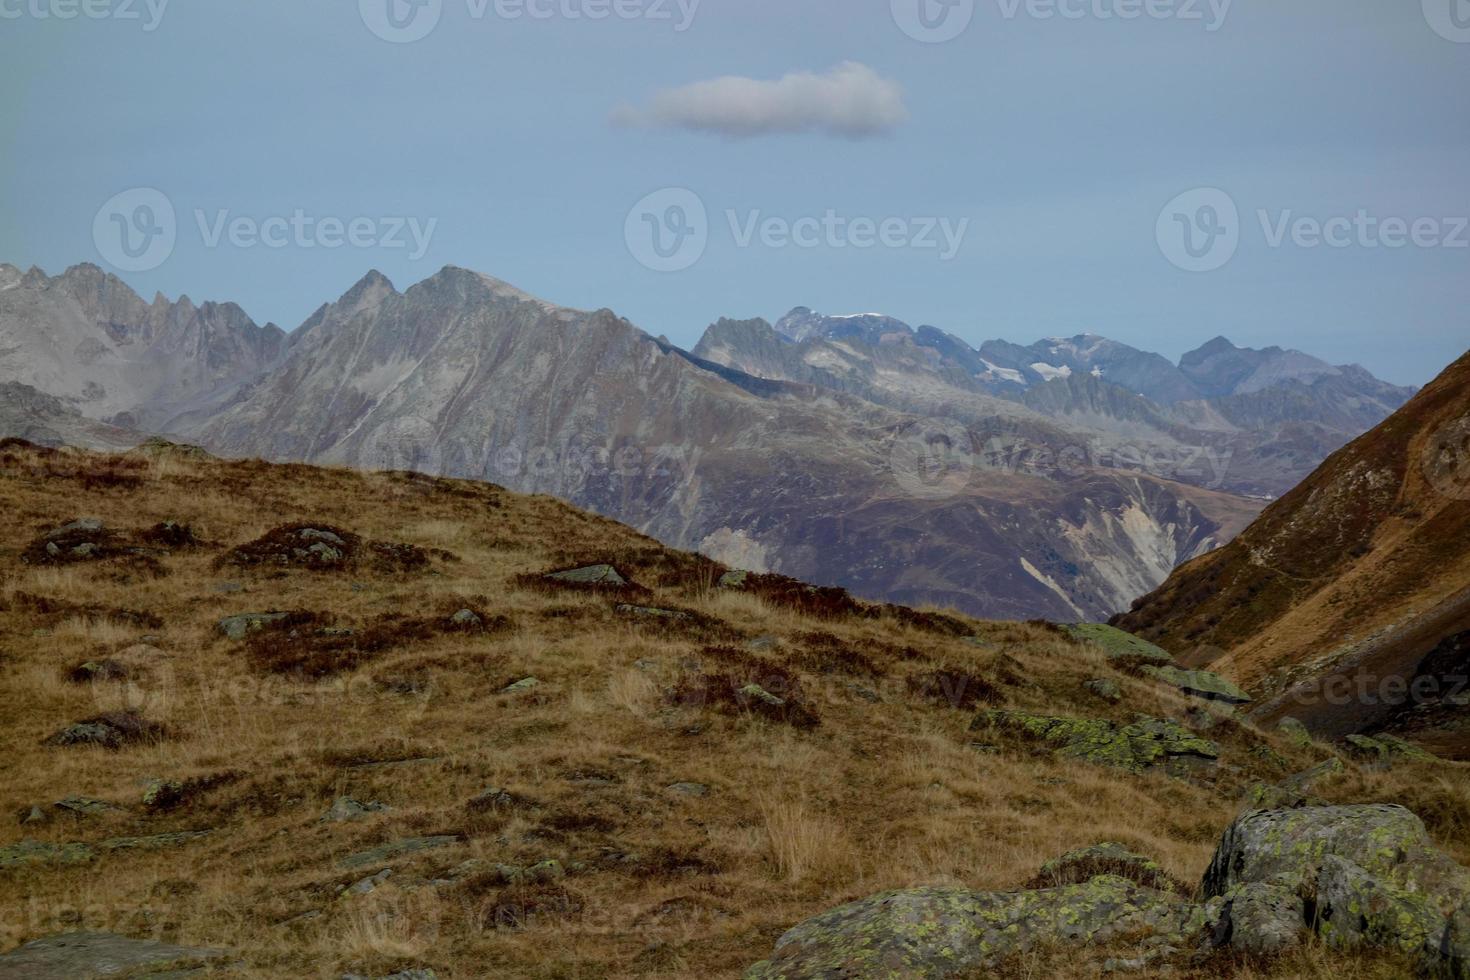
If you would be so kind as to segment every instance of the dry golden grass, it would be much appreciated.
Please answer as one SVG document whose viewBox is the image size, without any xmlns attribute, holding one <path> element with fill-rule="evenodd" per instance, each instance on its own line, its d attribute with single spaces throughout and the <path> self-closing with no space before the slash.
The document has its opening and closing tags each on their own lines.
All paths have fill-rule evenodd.
<svg viewBox="0 0 1470 980">
<path fill-rule="evenodd" d="M 1197 881 L 1251 777 L 1278 778 L 1324 758 L 1227 720 L 1215 732 L 1231 765 L 1196 782 L 1065 765 L 1017 743 L 979 751 L 969 712 L 918 696 L 910 681 L 928 670 L 959 667 L 994 684 L 1008 706 L 1079 715 L 1184 717 L 1192 704 L 1159 686 L 1114 671 L 1100 654 L 1030 624 L 970 623 L 984 645 L 889 617 L 814 620 L 747 594 L 716 589 L 709 564 L 670 552 L 627 528 L 554 502 L 463 482 L 157 455 L 136 483 L 80 489 L 77 475 L 46 475 L 46 460 L 13 448 L 0 451 L 0 502 L 11 521 L 0 552 L 0 794 L 8 819 L 0 847 L 26 836 L 57 843 L 205 829 L 209 837 L 171 850 L 115 852 L 88 866 L 0 869 L 3 946 L 83 926 L 235 950 L 239 977 L 332 977 L 428 965 L 444 977 L 728 977 L 766 954 L 782 931 L 814 913 L 884 889 L 935 883 L 1015 889 L 1061 851 L 1113 838 L 1150 854 L 1181 881 Z M 351 671 L 311 682 L 260 670 L 215 628 L 222 616 L 275 609 L 330 613 L 339 627 L 359 629 L 388 615 L 431 617 L 462 604 L 509 623 L 483 633 L 442 632 L 384 649 Z M 338 525 L 369 539 L 447 550 L 455 555 L 409 575 L 216 568 L 223 552 L 293 520 Z M 97 516 L 121 532 L 172 519 L 190 524 L 207 546 L 160 557 L 167 575 L 153 579 L 117 564 L 26 567 L 18 556 L 31 537 L 75 516 Z M 803 730 L 727 705 L 669 700 L 695 666 L 724 669 L 737 654 L 761 669 L 790 673 L 820 724 Z M 1350 773 L 1321 790 L 1337 799 L 1401 799 L 1423 807 L 1433 832 L 1463 861 L 1470 853 L 1463 773 Z M 621 615 L 608 595 L 525 587 L 520 576 L 610 559 L 651 591 L 639 604 L 686 609 L 704 618 L 674 622 Z M 125 707 L 168 726 L 174 738 L 115 751 L 42 745 L 67 723 Z M 1275 964 L 1215 964 L 1199 976 L 1373 978 L 1394 975 L 1312 950 Z M 564 879 L 509 887 L 485 877 L 433 885 L 468 859 L 524 867 L 553 858 L 569 871 Z M 7 815 L 76 794 L 111 801 L 124 808 L 106 816 L 21 827 Z M 237 775 L 168 811 L 142 806 L 143 780 Z M 453 834 L 450 846 L 350 870 L 341 859 L 392 840 Z M 1007 967 L 1013 977 L 1091 976 L 1077 951 L 1037 954 Z M 106 656 L 136 672 L 128 683 L 71 684 L 63 676 L 80 662 Z M 358 822 L 321 823 L 334 798 L 346 795 L 392 807 Z M 876 677 L 811 653 L 819 633 L 876 666 Z M 1127 695 L 1118 707 L 1090 699 L 1080 685 L 1096 675 L 1115 678 Z M 339 897 L 339 890 L 388 865 L 395 874 L 372 895 Z M 88 611 L 38 614 L 22 596 L 61 600 Z M 466 804 L 491 786 L 506 791 L 513 803 L 474 809 Z M 156 616 L 162 627 L 135 626 L 119 609 Z M 67 473 L 85 472 L 94 456 L 67 454 Z M 517 696 L 502 689 L 528 676 L 541 685 Z M 1251 751 L 1265 744 L 1285 758 L 1275 763 Z M 704 795 L 671 790 L 679 782 L 705 785 Z"/>
</svg>

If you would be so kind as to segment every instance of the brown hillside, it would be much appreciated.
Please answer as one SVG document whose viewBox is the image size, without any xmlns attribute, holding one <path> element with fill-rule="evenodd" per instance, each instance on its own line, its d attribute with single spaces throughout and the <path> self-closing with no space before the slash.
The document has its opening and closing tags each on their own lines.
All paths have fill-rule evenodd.
<svg viewBox="0 0 1470 980">
<path fill-rule="evenodd" d="M 1170 878 L 1196 883 L 1249 786 L 1332 760 L 1333 749 L 1263 732 L 1049 626 L 991 622 L 855 602 L 843 593 L 767 577 L 720 586 L 722 568 L 555 501 L 468 482 L 214 459 L 173 446 L 108 456 L 0 442 L 0 693 L 0 908 L 0 953 L 43 935 L 87 929 L 230 951 L 213 976 L 334 978 L 431 968 L 439 978 L 731 977 L 767 954 L 783 931 L 817 912 L 884 889 L 934 883 L 1011 890 L 1034 880 L 1043 861 L 1109 839 L 1152 855 Z M 1061 758 L 1009 728 L 973 725 L 991 707 L 1129 724 L 1140 715 L 1175 720 L 1219 751 L 1133 772 Z M 1467 784 L 1458 769 L 1411 760 L 1389 772 L 1347 765 L 1312 790 L 1329 801 L 1407 804 L 1461 862 L 1470 856 Z M 1246 963 L 1226 953 L 1180 964 L 1173 977 L 1389 978 L 1404 975 L 1402 963 L 1306 948 L 1272 964 Z M 1002 976 L 1099 977 L 1106 958 L 1139 953 L 1124 935 L 1111 944 L 1028 953 Z M 598 563 L 616 567 L 577 582 L 544 574 Z M 1083 688 L 1097 679 L 1118 685 L 1107 698 Z"/>
<path fill-rule="evenodd" d="M 1403 716 L 1410 705 L 1382 688 L 1421 676 L 1420 665 L 1435 648 L 1470 628 L 1470 360 L 1468 353 L 1381 425 L 1339 451 L 1300 486 L 1267 509 L 1249 529 L 1228 546 L 1183 566 L 1160 588 L 1113 621 L 1198 664 L 1208 663 L 1272 698 L 1262 717 L 1296 716 L 1332 736 L 1411 719 Z M 1467 748 L 1461 727 L 1425 733 L 1427 737 Z M 1349 682 L 1354 693 L 1345 698 L 1321 696 L 1326 684 Z M 1453 670 L 1442 666 L 1435 680 L 1441 695 Z"/>
</svg>

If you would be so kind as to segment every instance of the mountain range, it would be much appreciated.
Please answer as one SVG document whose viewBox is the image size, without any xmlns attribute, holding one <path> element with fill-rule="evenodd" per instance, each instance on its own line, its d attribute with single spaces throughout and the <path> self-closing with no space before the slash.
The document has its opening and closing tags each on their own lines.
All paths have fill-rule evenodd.
<svg viewBox="0 0 1470 980">
<path fill-rule="evenodd" d="M 258 326 L 235 305 L 143 299 L 94 266 L 77 266 L 56 277 L 0 265 L 0 425 L 34 441 L 103 446 L 165 433 L 228 455 L 419 471 L 489 480 L 519 491 L 552 494 L 733 566 L 783 573 L 895 602 L 947 605 L 986 617 L 1104 619 L 1160 584 L 1177 565 L 1229 542 L 1272 497 L 1288 490 L 1334 450 L 1388 415 L 1412 394 L 1354 367 L 1336 367 L 1291 350 L 1245 350 L 1218 339 L 1174 363 L 1093 335 L 1021 346 L 993 340 L 976 348 L 949 334 L 882 316 L 828 317 L 800 307 L 777 322 L 720 320 L 690 353 L 647 334 L 613 312 L 560 308 L 483 274 L 451 267 L 402 292 L 373 272 L 288 335 L 273 325 Z"/>
</svg>

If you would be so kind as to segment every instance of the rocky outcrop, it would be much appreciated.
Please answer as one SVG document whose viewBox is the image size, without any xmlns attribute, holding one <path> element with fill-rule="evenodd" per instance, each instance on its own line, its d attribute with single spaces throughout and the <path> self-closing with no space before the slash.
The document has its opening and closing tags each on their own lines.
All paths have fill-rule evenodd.
<svg viewBox="0 0 1470 980">
<path fill-rule="evenodd" d="M 819 977 L 887 978 L 912 977 L 939 978 L 963 975 L 1038 946 L 1060 942 L 1101 943 L 1125 935 L 1155 946 L 1190 944 L 1205 934 L 1204 910 L 1186 904 L 1169 894 L 1139 886 L 1124 878 L 1108 875 L 1077 885 L 1036 891 L 1005 893 L 975 892 L 957 888 L 926 888 L 880 894 L 825 913 L 794 927 L 778 940 L 773 957 L 749 968 L 745 980 L 790 980 Z"/>
<path fill-rule="evenodd" d="M 228 955 L 223 949 L 178 946 L 152 941 L 138 940 L 104 932 L 72 932 L 37 939 L 0 956 L 0 980 L 90 980 L 121 975 L 178 976 L 191 975 L 199 969 Z"/>
<path fill-rule="evenodd" d="M 1421 821 L 1405 808 L 1389 805 L 1364 805 L 1249 812 L 1237 820 L 1224 834 L 1202 885 L 1205 897 L 1225 899 L 1219 935 L 1237 948 L 1272 950 L 1313 928 L 1334 949 L 1369 947 L 1414 954 L 1429 973 L 1456 978 L 1470 976 L 1470 944 L 1464 928 L 1470 909 L 1470 872 L 1434 847 Z"/>
<path fill-rule="evenodd" d="M 971 730 L 993 729 L 1054 747 L 1057 756 L 1139 773 L 1159 765 L 1173 772 L 1186 772 L 1191 765 L 1209 765 L 1219 758 L 1219 745 L 1198 736 L 1174 722 L 1142 717 L 1132 724 L 1124 725 L 1104 719 L 1085 719 L 1041 715 L 1017 711 L 991 710 L 983 713 L 975 719 Z"/>
<path fill-rule="evenodd" d="M 1433 847 L 1420 820 L 1402 807 L 1377 805 L 1248 812 L 1224 834 L 1203 884 L 1203 902 L 1196 903 L 1109 871 L 1160 883 L 1167 880 L 1154 863 L 1113 843 L 1086 849 L 1049 863 L 1039 881 L 1092 872 L 1085 882 L 1038 890 L 998 893 L 952 888 L 921 888 L 879 894 L 818 915 L 783 934 L 770 958 L 749 967 L 745 980 L 795 980 L 819 977 L 882 978 L 967 976 L 1044 944 L 1104 945 L 1121 937 L 1145 949 L 1144 962 L 1179 956 L 1201 957 L 1222 946 L 1254 955 L 1276 954 L 1302 943 L 1313 930 L 1331 947 L 1383 949 L 1417 956 L 1427 974 L 1451 978 L 1470 977 L 1470 872 Z"/>
</svg>

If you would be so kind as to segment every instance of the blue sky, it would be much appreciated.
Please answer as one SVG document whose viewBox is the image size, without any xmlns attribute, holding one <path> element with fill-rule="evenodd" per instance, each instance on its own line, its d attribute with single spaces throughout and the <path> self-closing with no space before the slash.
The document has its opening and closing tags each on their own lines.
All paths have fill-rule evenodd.
<svg viewBox="0 0 1470 980">
<path fill-rule="evenodd" d="M 291 328 L 375 267 L 402 288 L 450 263 L 485 271 L 566 306 L 612 308 L 647 330 L 689 346 L 716 317 L 776 316 L 799 304 L 837 313 L 877 311 L 945 328 L 973 342 L 1096 332 L 1174 357 L 1222 332 L 1240 344 L 1293 346 L 1406 383 L 1423 383 L 1470 345 L 1470 246 L 1458 220 L 1470 214 L 1470 35 L 1470 0 L 1234 0 L 1225 11 L 1205 0 L 1160 0 L 1136 19 L 1102 16 L 1144 7 L 1144 0 L 1060 0 L 1073 17 L 1045 16 L 1048 0 L 977 0 L 967 28 L 947 43 L 923 43 L 903 31 L 913 12 L 888 0 L 701 0 L 683 31 L 678 0 L 616 0 L 634 15 L 587 19 L 600 0 L 542 0 L 552 17 L 509 19 L 474 0 L 444 0 L 435 29 L 412 44 L 383 41 L 365 24 L 387 0 L 206 2 L 145 0 L 0 0 L 0 260 L 55 272 L 80 260 L 110 265 L 93 232 L 100 207 L 132 188 L 158 189 L 177 212 L 176 244 L 157 267 L 119 273 L 142 293 L 237 301 L 255 318 Z M 628 243 L 635 203 L 667 187 L 690 190 L 706 212 L 703 253 L 685 269 L 655 272 Z M 1207 231 L 1198 194 L 1165 213 L 1166 203 L 1198 188 L 1218 188 L 1236 208 L 1234 253 L 1210 272 L 1180 269 L 1168 229 Z M 292 233 L 281 249 L 206 233 L 218 220 L 287 218 L 299 212 L 314 219 L 366 219 L 359 248 Z M 897 221 L 891 241 L 864 248 L 819 235 L 811 248 L 739 229 L 798 225 L 830 214 L 845 223 Z M 1380 233 L 1336 223 L 1337 248 L 1315 243 L 1310 222 L 1361 215 L 1370 222 L 1418 223 L 1418 241 L 1387 248 Z M 914 246 L 929 222 L 965 229 L 955 252 Z M 433 228 L 422 254 L 390 233 L 396 218 Z M 770 103 L 752 122 L 741 109 L 749 92 Z M 109 17 L 54 17 L 86 2 Z M 726 75 L 748 80 L 689 88 Z"/>
</svg>

